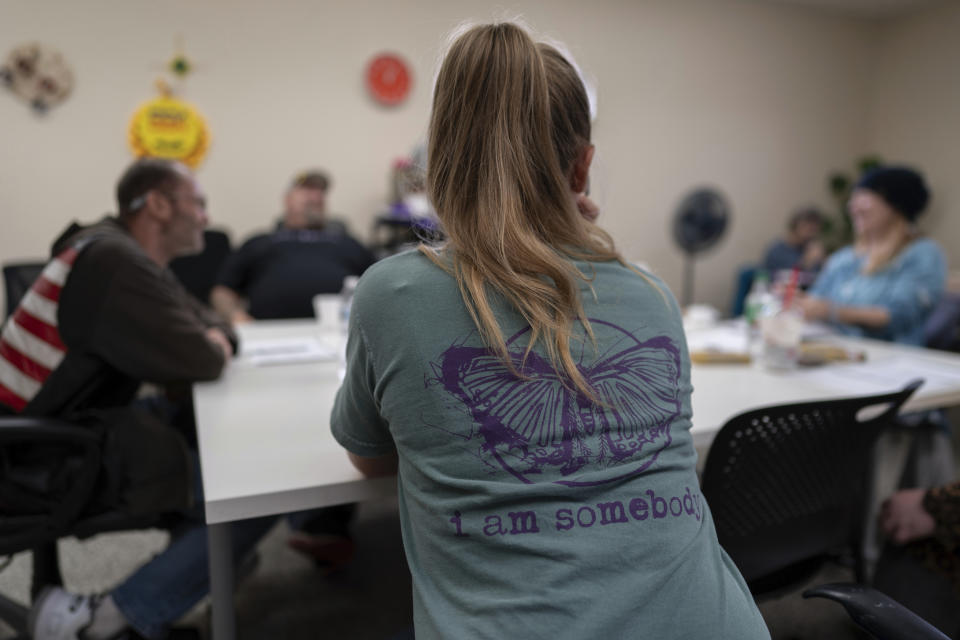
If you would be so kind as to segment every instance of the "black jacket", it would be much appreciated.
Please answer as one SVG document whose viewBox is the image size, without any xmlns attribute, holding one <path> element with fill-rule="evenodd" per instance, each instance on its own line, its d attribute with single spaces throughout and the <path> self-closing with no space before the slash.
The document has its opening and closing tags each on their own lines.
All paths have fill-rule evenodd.
<svg viewBox="0 0 960 640">
<path fill-rule="evenodd" d="M 216 379 L 226 363 L 221 350 L 204 336 L 209 327 L 220 327 L 236 343 L 230 326 L 211 310 L 203 306 L 186 292 L 169 269 L 162 268 L 150 259 L 137 242 L 116 219 L 108 217 L 86 228 L 74 223 L 53 243 L 53 256 L 87 238 L 60 293 L 57 326 L 68 353 L 24 410 L 24 414 L 68 416 L 78 411 L 124 406 L 134 398 L 143 381 L 164 385 Z"/>
</svg>

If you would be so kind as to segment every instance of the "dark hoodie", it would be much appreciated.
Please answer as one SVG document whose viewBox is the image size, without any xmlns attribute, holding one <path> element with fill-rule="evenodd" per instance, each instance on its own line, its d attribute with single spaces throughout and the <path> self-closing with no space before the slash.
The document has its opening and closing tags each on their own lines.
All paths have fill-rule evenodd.
<svg viewBox="0 0 960 640">
<path fill-rule="evenodd" d="M 87 238 L 59 297 L 58 322 L 61 338 L 67 349 L 66 355 L 25 409 L 24 414 L 67 416 L 77 411 L 122 406 L 132 401 L 142 381 L 164 385 L 216 379 L 226 364 L 221 350 L 204 336 L 209 327 L 219 327 L 236 343 L 230 326 L 211 310 L 201 305 L 186 292 L 169 269 L 162 268 L 150 259 L 137 242 L 115 218 L 106 217 L 98 223 L 84 227 L 74 223 L 53 243 L 53 256 Z"/>
<path fill-rule="evenodd" d="M 133 515 L 182 509 L 192 503 L 193 465 L 182 435 L 154 415 L 130 405 L 143 381 L 184 389 L 191 382 L 218 378 L 226 362 L 221 350 L 204 336 L 208 327 L 220 327 L 236 346 L 234 334 L 222 319 L 187 293 L 169 270 L 158 266 L 117 220 L 109 217 L 85 228 L 74 223 L 53 243 L 53 256 L 85 240 L 60 292 L 57 319 L 60 338 L 67 349 L 64 357 L 22 412 L 27 415 L 55 416 L 102 434 L 101 473 L 87 510 L 119 509 Z M 65 495 L 73 481 L 70 460 L 58 458 L 43 448 L 22 453 L 20 458 L 7 457 L 7 467 L 15 463 L 27 471 L 33 485 L 46 487 L 42 492 L 46 497 Z M 4 498 L 23 494 L 12 472 L 0 480 L 0 515 Z"/>
</svg>

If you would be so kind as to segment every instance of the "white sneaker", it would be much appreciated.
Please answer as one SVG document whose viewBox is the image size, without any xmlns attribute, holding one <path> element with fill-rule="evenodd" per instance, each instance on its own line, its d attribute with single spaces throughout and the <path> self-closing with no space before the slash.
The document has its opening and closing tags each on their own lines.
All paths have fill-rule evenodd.
<svg viewBox="0 0 960 640">
<path fill-rule="evenodd" d="M 85 596 L 72 594 L 60 587 L 44 587 L 31 609 L 28 619 L 28 631 L 32 640 L 82 640 L 82 631 L 91 624 L 96 606 L 97 596 Z"/>
</svg>

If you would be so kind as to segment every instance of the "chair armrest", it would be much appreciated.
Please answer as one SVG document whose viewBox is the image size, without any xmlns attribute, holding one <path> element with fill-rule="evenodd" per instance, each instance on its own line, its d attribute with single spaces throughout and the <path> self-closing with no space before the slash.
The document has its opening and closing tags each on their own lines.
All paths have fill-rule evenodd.
<svg viewBox="0 0 960 640">
<path fill-rule="evenodd" d="M 91 447 L 99 448 L 100 436 L 91 430 L 55 418 L 39 417 L 11 416 L 13 417 L 0 417 L 0 445 L 22 442 L 42 442 L 52 444 L 74 444 L 87 448 Z"/>
<path fill-rule="evenodd" d="M 876 397 L 870 403 L 863 406 L 872 406 L 888 400 L 891 404 L 886 409 L 872 419 L 877 421 L 889 423 L 896 423 L 895 419 L 902 407 L 913 394 L 918 389 L 925 383 L 925 379 L 921 378 L 917 378 L 909 382 L 899 391 L 890 394 L 885 398 Z"/>
<path fill-rule="evenodd" d="M 803 592 L 803 598 L 822 597 L 841 603 L 856 624 L 880 640 L 949 640 L 948 636 L 902 605 L 879 591 L 863 585 L 851 583 L 830 583 L 808 589 Z"/>
</svg>

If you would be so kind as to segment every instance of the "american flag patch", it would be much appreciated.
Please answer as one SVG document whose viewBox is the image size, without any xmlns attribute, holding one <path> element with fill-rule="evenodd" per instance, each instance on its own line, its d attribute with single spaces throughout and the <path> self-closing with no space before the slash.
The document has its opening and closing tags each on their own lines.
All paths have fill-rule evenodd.
<svg viewBox="0 0 960 640">
<path fill-rule="evenodd" d="M 46 380 L 65 357 L 67 350 L 61 339 L 58 328 L 57 315 L 61 290 L 84 242 L 63 251 L 51 260 L 24 296 L 0 333 L 0 402 L 19 413 L 38 392 Z"/>
</svg>

